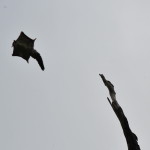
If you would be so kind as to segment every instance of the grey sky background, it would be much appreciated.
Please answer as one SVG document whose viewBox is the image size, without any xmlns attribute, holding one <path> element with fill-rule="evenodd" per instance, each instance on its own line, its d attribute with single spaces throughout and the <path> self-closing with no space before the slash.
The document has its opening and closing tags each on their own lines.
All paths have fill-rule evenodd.
<svg viewBox="0 0 150 150">
<path fill-rule="evenodd" d="M 39 1 L 33 0 L 0 0 L 0 48 L 1 52 L 0 57 L 0 92 L 0 149 L 5 150 L 101 150 L 126 150 L 127 146 L 119 123 L 115 115 L 106 98 L 109 95 L 98 74 L 103 73 L 115 86 L 118 101 L 123 108 L 125 113 L 128 118 L 131 128 L 138 136 L 141 149 L 148 149 L 150 136 L 149 134 L 150 120 L 149 116 L 150 112 L 150 88 L 150 71 L 149 67 L 150 61 L 150 1 L 146 0 L 128 0 L 124 1 L 116 0 L 46 0 Z M 39 51 L 43 58 L 46 70 L 43 73 L 35 60 L 31 58 L 28 65 L 22 58 L 11 56 L 13 50 L 11 46 L 13 41 L 17 39 L 22 30 L 31 38 L 38 38 L 35 42 L 35 49 Z"/>
</svg>

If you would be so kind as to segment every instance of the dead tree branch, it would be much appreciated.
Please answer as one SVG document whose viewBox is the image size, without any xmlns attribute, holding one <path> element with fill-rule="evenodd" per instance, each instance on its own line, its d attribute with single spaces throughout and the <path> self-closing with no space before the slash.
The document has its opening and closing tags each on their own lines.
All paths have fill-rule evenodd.
<svg viewBox="0 0 150 150">
<path fill-rule="evenodd" d="M 121 107 L 118 103 L 116 99 L 116 92 L 115 92 L 113 84 L 109 81 L 105 79 L 105 78 L 103 74 L 99 74 L 103 81 L 106 87 L 108 88 L 111 99 L 111 100 L 108 98 L 107 98 L 111 106 L 119 120 L 123 131 L 124 135 L 125 136 L 128 148 L 128 150 L 140 150 L 140 148 L 138 144 L 138 139 L 136 135 L 132 132 L 129 126 L 128 120 L 127 120 L 126 116 L 125 116 L 123 111 Z"/>
</svg>

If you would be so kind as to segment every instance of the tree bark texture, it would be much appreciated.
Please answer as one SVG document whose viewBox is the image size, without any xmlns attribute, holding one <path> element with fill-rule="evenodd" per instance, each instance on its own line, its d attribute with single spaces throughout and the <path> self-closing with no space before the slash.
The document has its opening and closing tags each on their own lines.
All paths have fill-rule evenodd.
<svg viewBox="0 0 150 150">
<path fill-rule="evenodd" d="M 129 126 L 128 120 L 127 119 L 121 107 L 118 103 L 116 99 L 116 92 L 115 92 L 113 84 L 109 81 L 105 79 L 104 75 L 103 74 L 99 74 L 103 81 L 104 85 L 108 88 L 111 99 L 111 100 L 108 98 L 107 98 L 114 111 L 120 122 L 127 144 L 128 148 L 128 150 L 140 150 L 140 146 L 138 144 L 138 139 L 136 135 L 132 132 Z"/>
</svg>

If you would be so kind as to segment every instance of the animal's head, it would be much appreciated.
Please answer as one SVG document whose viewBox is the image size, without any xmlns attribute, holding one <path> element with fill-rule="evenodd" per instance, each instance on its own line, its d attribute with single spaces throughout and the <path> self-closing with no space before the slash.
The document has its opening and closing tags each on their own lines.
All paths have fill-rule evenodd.
<svg viewBox="0 0 150 150">
<path fill-rule="evenodd" d="M 13 47 L 16 45 L 16 41 L 14 40 L 12 44 L 12 48 Z"/>
</svg>

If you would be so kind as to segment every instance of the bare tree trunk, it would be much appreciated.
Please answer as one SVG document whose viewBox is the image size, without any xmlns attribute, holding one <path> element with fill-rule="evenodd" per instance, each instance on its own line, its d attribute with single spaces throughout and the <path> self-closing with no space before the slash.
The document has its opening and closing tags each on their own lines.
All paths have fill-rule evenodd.
<svg viewBox="0 0 150 150">
<path fill-rule="evenodd" d="M 138 144 L 138 139 L 136 135 L 132 132 L 129 126 L 128 121 L 121 107 L 118 103 L 116 99 L 116 92 L 115 92 L 113 84 L 109 81 L 105 79 L 104 75 L 103 74 L 99 74 L 101 77 L 106 87 L 108 88 L 111 99 L 111 100 L 107 97 L 108 100 L 114 111 L 120 122 L 124 135 L 125 136 L 128 148 L 128 150 L 140 150 L 140 148 Z M 112 103 L 111 101 L 112 99 Z"/>
</svg>

